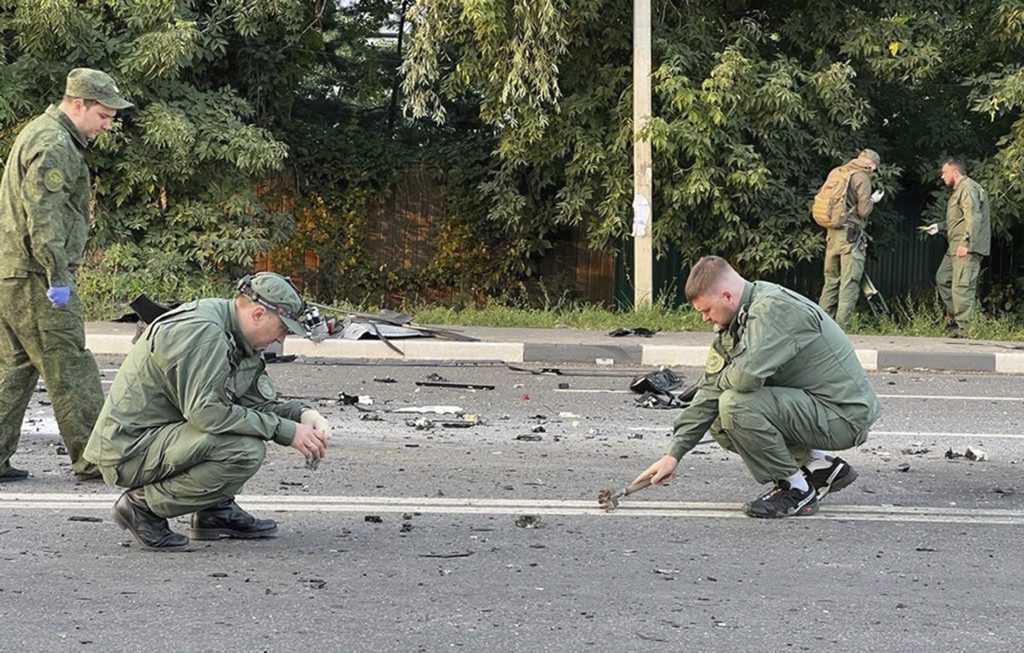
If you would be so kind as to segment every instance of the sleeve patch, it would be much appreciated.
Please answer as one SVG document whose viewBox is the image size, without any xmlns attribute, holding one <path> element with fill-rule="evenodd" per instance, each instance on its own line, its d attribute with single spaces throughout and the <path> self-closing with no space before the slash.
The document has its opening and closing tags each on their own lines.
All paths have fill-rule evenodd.
<svg viewBox="0 0 1024 653">
<path fill-rule="evenodd" d="M 57 168 L 51 168 L 44 174 L 44 186 L 51 192 L 56 192 L 62 189 L 65 182 L 65 178 L 63 172 Z"/>
<path fill-rule="evenodd" d="M 257 389 L 262 397 L 266 400 L 271 401 L 277 399 L 277 393 L 272 381 L 267 375 L 263 374 L 257 379 Z"/>
<path fill-rule="evenodd" d="M 709 351 L 705 367 L 705 371 L 709 374 L 716 374 L 724 368 L 725 364 L 724 358 L 712 347 Z"/>
</svg>

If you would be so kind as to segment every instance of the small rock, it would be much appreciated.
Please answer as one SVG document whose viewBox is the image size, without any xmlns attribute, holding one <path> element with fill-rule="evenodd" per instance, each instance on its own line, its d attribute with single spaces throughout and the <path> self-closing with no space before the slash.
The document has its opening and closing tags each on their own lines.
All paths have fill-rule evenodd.
<svg viewBox="0 0 1024 653">
<path fill-rule="evenodd" d="M 520 515 L 515 518 L 514 523 L 515 526 L 521 528 L 537 528 L 541 527 L 541 519 L 539 516 L 531 515 Z"/>
</svg>

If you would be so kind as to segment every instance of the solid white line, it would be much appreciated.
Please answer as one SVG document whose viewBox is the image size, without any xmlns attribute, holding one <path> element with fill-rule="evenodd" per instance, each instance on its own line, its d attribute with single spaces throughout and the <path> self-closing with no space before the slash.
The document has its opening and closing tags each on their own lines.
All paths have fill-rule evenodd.
<svg viewBox="0 0 1024 653">
<path fill-rule="evenodd" d="M 492 499 L 459 498 L 306 496 L 243 495 L 237 498 L 249 510 L 268 512 L 314 512 L 319 513 L 364 512 L 440 514 L 487 514 L 622 517 L 731 518 L 745 518 L 739 504 L 708 502 L 630 501 L 609 514 L 596 505 L 596 501 L 566 500 Z M 840 521 L 870 521 L 1006 525 L 1024 525 L 1024 511 L 913 506 L 909 507 L 877 506 L 825 505 L 816 516 L 801 519 Z M 49 493 L 18 494 L 0 494 L 0 510 L 110 510 L 117 495 L 80 495 Z"/>
<path fill-rule="evenodd" d="M 977 433 L 955 432 L 929 432 L 907 431 L 871 431 L 869 435 L 876 436 L 920 437 L 925 438 L 930 437 L 941 438 L 945 437 L 949 438 L 1006 439 L 1019 440 L 1024 438 L 1024 434 Z"/>
<path fill-rule="evenodd" d="M 959 432 L 930 432 L 908 431 L 870 431 L 869 436 L 914 437 L 920 437 L 925 438 L 930 437 L 994 439 L 1008 439 L 1013 440 L 1024 439 L 1024 434 L 975 433 Z M 665 426 L 657 427 L 628 427 L 629 432 L 660 432 L 671 431 L 671 424 L 667 421 Z"/>
<path fill-rule="evenodd" d="M 999 397 L 951 395 L 947 396 L 937 395 L 915 395 L 893 394 L 878 394 L 877 398 L 894 399 L 913 399 L 953 401 L 957 400 L 970 401 L 987 401 L 1024 402 L 1024 397 Z"/>
</svg>

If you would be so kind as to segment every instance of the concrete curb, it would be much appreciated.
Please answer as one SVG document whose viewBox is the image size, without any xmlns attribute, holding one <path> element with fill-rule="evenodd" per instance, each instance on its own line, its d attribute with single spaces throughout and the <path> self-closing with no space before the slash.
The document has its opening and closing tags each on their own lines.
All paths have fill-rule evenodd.
<svg viewBox="0 0 1024 653">
<path fill-rule="evenodd" d="M 598 344 L 519 342 L 464 342 L 428 339 L 392 340 L 400 354 L 377 340 L 328 340 L 318 344 L 300 338 L 288 337 L 282 353 L 329 359 L 358 360 L 404 360 L 433 361 L 454 360 L 481 361 L 485 360 L 512 363 L 594 363 L 599 359 L 609 359 L 620 365 L 703 367 L 708 349 L 706 345 Z M 865 370 L 872 371 L 889 368 L 920 368 L 944 371 L 965 371 L 1007 374 L 1024 374 L 1024 353 L 940 351 L 897 349 L 890 350 L 860 348 L 855 351 Z M 123 355 L 130 350 L 132 335 L 120 333 L 94 333 L 86 335 L 86 346 L 96 354 Z"/>
</svg>

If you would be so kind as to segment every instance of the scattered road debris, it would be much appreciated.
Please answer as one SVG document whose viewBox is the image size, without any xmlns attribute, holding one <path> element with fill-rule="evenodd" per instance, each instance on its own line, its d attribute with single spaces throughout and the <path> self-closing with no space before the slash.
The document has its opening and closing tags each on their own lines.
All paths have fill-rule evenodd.
<svg viewBox="0 0 1024 653">
<path fill-rule="evenodd" d="M 541 528 L 541 517 L 534 515 L 520 515 L 515 518 L 514 523 L 515 526 L 521 528 Z"/>
<path fill-rule="evenodd" d="M 648 478 L 618 490 L 608 489 L 604 489 L 599 492 L 598 499 L 599 506 L 609 513 L 619 505 L 619 499 L 639 491 L 651 485 L 651 479 Z"/>
<path fill-rule="evenodd" d="M 338 395 L 338 401 L 343 405 L 373 405 L 374 401 L 369 395 L 351 395 L 341 391 Z"/>
<path fill-rule="evenodd" d="M 614 337 L 623 337 L 631 335 L 647 338 L 653 337 L 659 330 L 653 330 L 643 327 L 639 327 L 630 329 L 619 327 L 607 333 L 607 335 Z"/>
<path fill-rule="evenodd" d="M 369 514 L 364 516 L 364 522 L 373 523 L 383 523 L 383 518 L 379 515 L 375 515 Z"/>
<path fill-rule="evenodd" d="M 950 459 L 966 458 L 966 459 L 974 461 L 984 461 L 988 459 L 987 453 L 979 449 L 975 449 L 968 446 L 962 454 L 950 448 L 944 454 L 945 458 Z"/>
<path fill-rule="evenodd" d="M 397 380 L 389 376 L 383 377 L 375 377 L 373 380 L 374 382 L 388 384 L 393 384 L 397 383 Z"/>
<path fill-rule="evenodd" d="M 520 441 L 528 441 L 532 442 L 539 441 L 543 441 L 542 435 L 530 433 L 532 434 L 523 434 L 515 436 L 515 440 Z"/>
<path fill-rule="evenodd" d="M 88 516 L 80 516 L 74 515 L 68 517 L 66 521 L 75 522 L 79 522 L 100 523 L 104 520 L 98 517 Z"/>
<path fill-rule="evenodd" d="M 909 471 L 911 467 L 909 463 L 903 462 L 905 463 L 901 463 L 897 466 L 897 470 L 900 472 L 907 472 Z"/>
<path fill-rule="evenodd" d="M 462 383 L 434 381 L 417 381 L 414 385 L 424 387 L 438 387 L 454 389 L 489 390 L 494 390 L 496 386 L 488 384 Z"/>
<path fill-rule="evenodd" d="M 692 385 L 679 393 L 674 392 L 684 384 L 684 377 L 667 368 L 662 368 L 655 371 L 639 375 L 633 378 L 629 385 L 630 390 L 641 395 L 636 400 L 636 405 L 643 408 L 666 409 L 684 408 L 692 401 L 697 389 L 697 384 Z"/>
<path fill-rule="evenodd" d="M 447 405 L 427 405 L 429 406 L 409 407 L 395 409 L 391 412 L 400 413 L 435 414 L 443 415 L 448 414 L 461 415 L 466 412 L 462 407 Z"/>
<path fill-rule="evenodd" d="M 427 381 L 443 383 L 448 381 L 448 379 L 441 375 L 435 372 L 432 372 L 425 377 Z"/>
<path fill-rule="evenodd" d="M 469 551 L 465 552 L 437 553 L 418 554 L 418 557 L 425 558 L 439 558 L 443 559 L 454 558 L 467 557 L 471 556 L 475 552 Z"/>
<path fill-rule="evenodd" d="M 983 451 L 979 449 L 974 449 L 970 447 L 967 447 L 963 456 L 969 460 L 976 461 L 984 461 L 988 458 L 987 454 Z"/>
</svg>

